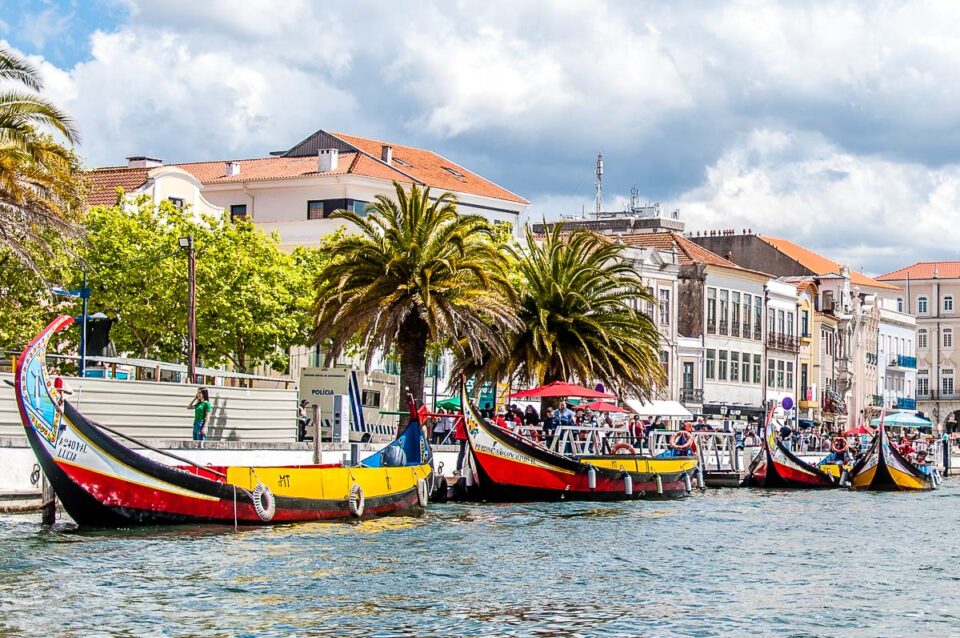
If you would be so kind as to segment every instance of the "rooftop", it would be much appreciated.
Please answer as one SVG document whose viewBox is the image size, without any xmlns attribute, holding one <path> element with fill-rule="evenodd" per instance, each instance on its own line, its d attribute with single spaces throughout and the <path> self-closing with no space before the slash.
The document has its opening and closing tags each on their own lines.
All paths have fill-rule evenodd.
<svg viewBox="0 0 960 638">
<path fill-rule="evenodd" d="M 691 265 L 695 263 L 711 265 L 739 270 L 746 270 L 689 240 L 677 232 L 645 232 L 619 235 L 615 238 L 630 246 L 647 247 L 676 251 L 679 265 Z"/>
<path fill-rule="evenodd" d="M 809 270 L 821 276 L 834 275 L 839 275 L 842 268 L 840 264 L 788 240 L 760 235 L 761 239 Z M 850 272 L 851 282 L 856 285 L 884 289 L 895 290 L 899 287 L 880 282 L 861 273 L 851 270 Z"/>
<path fill-rule="evenodd" d="M 948 279 L 955 279 L 960 278 L 960 261 L 940 261 L 938 262 L 918 262 L 908 266 L 877 277 L 881 281 L 898 281 L 910 279 L 931 279 L 935 278 Z"/>
</svg>

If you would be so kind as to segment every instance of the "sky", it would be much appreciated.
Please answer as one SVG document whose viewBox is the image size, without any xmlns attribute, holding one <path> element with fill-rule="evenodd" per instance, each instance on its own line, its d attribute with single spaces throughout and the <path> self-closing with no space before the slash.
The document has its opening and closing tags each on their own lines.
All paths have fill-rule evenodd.
<svg viewBox="0 0 960 638">
<path fill-rule="evenodd" d="M 604 201 L 606 210 L 621 210 L 634 186 L 645 200 L 679 211 L 689 230 L 744 229 L 790 239 L 872 275 L 918 261 L 960 258 L 960 3 L 869 1 L 695 2 L 462 0 L 320 3 L 304 0 L 86 0 L 0 0 L 0 43 L 28 57 L 43 70 L 46 95 L 73 115 L 82 133 L 79 151 L 89 166 L 122 165 L 128 155 L 154 155 L 170 162 L 255 157 L 289 147 L 319 128 L 432 149 L 532 201 L 527 219 L 553 218 L 593 208 L 596 153 L 605 155 Z"/>
</svg>

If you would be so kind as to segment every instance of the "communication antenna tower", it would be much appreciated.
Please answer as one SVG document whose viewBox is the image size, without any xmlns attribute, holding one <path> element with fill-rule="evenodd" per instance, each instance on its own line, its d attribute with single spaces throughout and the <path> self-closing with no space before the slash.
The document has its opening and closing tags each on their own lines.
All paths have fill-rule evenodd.
<svg viewBox="0 0 960 638">
<path fill-rule="evenodd" d="M 595 201 L 595 213 L 599 222 L 599 220 L 602 208 L 602 183 L 604 166 L 603 168 L 603 155 L 598 153 L 596 167 L 596 175 L 595 186 L 596 190 Z"/>
</svg>

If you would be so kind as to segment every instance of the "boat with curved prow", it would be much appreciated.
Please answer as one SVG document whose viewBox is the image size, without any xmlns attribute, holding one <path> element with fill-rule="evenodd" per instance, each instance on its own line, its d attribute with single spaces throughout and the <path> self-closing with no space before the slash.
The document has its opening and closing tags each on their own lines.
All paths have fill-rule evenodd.
<svg viewBox="0 0 960 638">
<path fill-rule="evenodd" d="M 879 426 L 869 447 L 850 472 L 850 488 L 856 490 L 901 491 L 910 491 L 933 490 L 939 488 L 940 478 L 936 468 L 929 466 L 919 466 L 904 457 L 888 437 L 882 415 Z"/>
<path fill-rule="evenodd" d="M 665 458 L 636 455 L 611 455 L 580 457 L 561 455 L 540 444 L 489 423 L 478 413 L 461 383 L 461 400 L 473 468 L 476 472 L 478 499 L 507 502 L 565 500 L 623 500 L 647 497 L 681 497 L 690 491 L 698 461 L 695 456 L 680 456 Z"/>
<path fill-rule="evenodd" d="M 820 489 L 837 487 L 839 483 L 835 477 L 821 469 L 802 460 L 785 447 L 777 438 L 774 430 L 771 426 L 774 407 L 770 407 L 766 418 L 761 439 L 761 449 L 750 466 L 746 483 L 755 487 L 801 489 Z"/>
<path fill-rule="evenodd" d="M 82 527 L 126 527 L 134 525 L 200 523 L 243 525 L 354 518 L 423 510 L 433 477 L 431 451 L 411 401 L 411 421 L 392 443 L 356 466 L 314 465 L 251 467 L 228 466 L 166 465 L 141 455 L 107 434 L 105 430 L 88 419 L 66 400 L 45 367 L 46 348 L 51 336 L 72 324 L 72 317 L 60 316 L 44 329 L 19 356 L 15 376 L 16 399 L 26 435 L 40 465 L 67 513 Z"/>
</svg>

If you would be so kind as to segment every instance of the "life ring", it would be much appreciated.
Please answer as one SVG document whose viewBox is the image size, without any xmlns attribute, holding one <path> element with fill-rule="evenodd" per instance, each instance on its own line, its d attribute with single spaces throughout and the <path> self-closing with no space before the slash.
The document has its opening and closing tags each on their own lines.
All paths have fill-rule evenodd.
<svg viewBox="0 0 960 638">
<path fill-rule="evenodd" d="M 675 432 L 673 435 L 671 435 L 669 444 L 671 448 L 677 451 L 683 451 L 691 448 L 694 442 L 693 435 L 689 432 L 685 430 Z M 686 439 L 684 443 L 677 443 L 681 435 L 685 435 Z"/>
<path fill-rule="evenodd" d="M 831 445 L 831 451 L 837 454 L 842 454 L 847 452 L 849 448 L 849 442 L 845 438 L 841 437 L 835 437 Z"/>
<path fill-rule="evenodd" d="M 425 509 L 428 503 L 429 493 L 427 482 L 423 479 L 417 479 L 417 496 L 418 504 Z"/>
<path fill-rule="evenodd" d="M 359 518 L 363 516 L 365 505 L 365 500 L 362 488 L 357 484 L 355 482 L 351 488 L 348 500 L 348 504 L 349 510 L 352 516 Z"/>
<path fill-rule="evenodd" d="M 631 445 L 625 442 L 617 442 L 611 449 L 611 454 L 618 454 L 622 452 L 631 455 L 636 455 L 637 453 L 635 448 Z"/>
<path fill-rule="evenodd" d="M 267 522 L 271 521 L 275 515 L 276 507 L 276 503 L 271 491 L 264 483 L 258 483 L 251 494 L 254 508 L 257 514 L 262 521 Z"/>
</svg>

